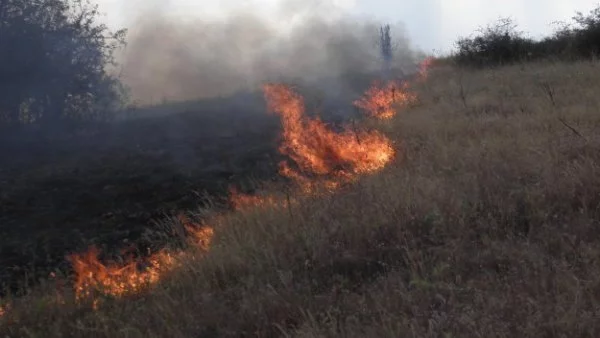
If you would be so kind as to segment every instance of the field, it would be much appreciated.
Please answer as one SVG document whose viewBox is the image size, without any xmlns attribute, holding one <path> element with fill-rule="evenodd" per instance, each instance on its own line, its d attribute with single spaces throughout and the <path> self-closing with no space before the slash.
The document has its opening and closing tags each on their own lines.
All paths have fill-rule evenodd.
<svg viewBox="0 0 600 338">
<path fill-rule="evenodd" d="M 377 129 L 393 140 L 397 153 L 395 160 L 382 170 L 326 195 L 293 198 L 293 203 L 254 208 L 224 214 L 213 224 L 215 233 L 208 250 L 190 250 L 176 268 L 149 289 L 126 297 L 104 297 L 91 303 L 74 301 L 68 287 L 58 291 L 54 281 L 46 281 L 21 298 L 4 300 L 6 313 L 0 319 L 0 335 L 11 337 L 191 337 L 251 336 L 268 337 L 463 337 L 597 337 L 600 333 L 600 136 L 600 85 L 597 61 L 570 63 L 542 62 L 475 71 L 459 70 L 447 65 L 434 68 L 426 82 L 415 85 L 419 103 L 401 111 L 390 121 L 365 121 L 363 127 Z M 144 175 L 137 190 L 121 192 L 93 185 L 96 180 L 66 172 L 65 179 L 76 180 L 81 196 L 62 191 L 63 201 L 37 192 L 34 182 L 59 169 L 36 166 L 30 171 L 11 176 L 7 200 L 19 202 L 3 211 L 2 215 L 26 215 L 27 197 L 51 209 L 50 200 L 62 209 L 89 206 L 91 216 L 109 212 L 106 223 L 97 220 L 95 236 L 115 236 L 124 219 L 119 210 L 154 209 L 158 212 L 130 222 L 145 223 L 162 212 L 196 204 L 189 192 L 202 183 L 175 179 L 159 171 L 157 182 L 151 179 L 160 158 L 137 152 L 137 161 L 122 155 L 127 167 L 114 173 L 108 170 L 99 152 L 89 152 L 89 160 L 77 159 L 83 168 L 100 168 L 102 177 L 114 177 L 114 182 L 102 185 L 118 186 L 121 178 L 131 183 L 130 175 Z M 272 177 L 277 169 L 277 119 L 265 118 L 265 129 L 247 130 L 242 120 L 230 139 L 230 151 L 249 157 L 236 156 L 235 168 L 243 167 L 245 172 L 265 173 L 258 180 Z M 30 234 L 44 234 L 43 215 L 21 218 L 39 228 L 18 229 L 3 227 L 16 251 L 24 240 L 41 241 Z M 189 130 L 176 135 L 192 149 L 205 149 L 201 134 Z M 57 215 L 51 229 L 73 239 L 78 232 Z M 211 181 L 229 179 L 232 169 L 208 170 Z M 158 122 L 140 131 L 139 140 L 152 133 L 168 124 Z M 195 156 L 183 156 L 174 168 L 185 169 Z M 206 131 L 225 132 L 226 127 L 208 127 Z M 150 194 L 159 194 L 165 198 L 145 198 Z M 270 160 L 258 161 L 265 154 L 271 154 Z M 222 155 L 222 145 L 211 154 Z M 186 121 L 179 126 L 194 126 Z"/>
</svg>

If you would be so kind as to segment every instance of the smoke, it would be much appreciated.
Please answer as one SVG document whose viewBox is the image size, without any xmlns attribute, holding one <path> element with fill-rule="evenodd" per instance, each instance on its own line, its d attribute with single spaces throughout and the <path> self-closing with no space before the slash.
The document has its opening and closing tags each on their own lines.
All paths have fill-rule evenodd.
<svg viewBox="0 0 600 338">
<path fill-rule="evenodd" d="M 132 98 L 141 103 L 155 103 L 164 100 L 188 100 L 228 95 L 241 90 L 253 90 L 266 81 L 291 81 L 323 87 L 332 92 L 341 93 L 353 85 L 349 79 L 356 75 L 380 72 L 382 63 L 381 53 L 378 45 L 380 28 L 384 23 L 345 14 L 333 1 L 287 0 L 266 15 L 257 13 L 249 5 L 242 9 L 233 9 L 221 15 L 186 17 L 169 15 L 165 4 L 144 10 L 134 9 L 139 15 L 129 26 L 128 45 L 120 56 L 123 80 L 131 89 Z M 391 33 L 395 46 L 392 68 L 407 70 L 414 65 L 415 53 L 411 50 L 403 25 L 393 25 Z"/>
</svg>

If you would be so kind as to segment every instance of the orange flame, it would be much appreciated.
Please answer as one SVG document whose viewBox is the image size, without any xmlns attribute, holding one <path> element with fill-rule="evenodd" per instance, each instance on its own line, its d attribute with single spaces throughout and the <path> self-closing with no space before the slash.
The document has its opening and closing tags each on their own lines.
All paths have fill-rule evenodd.
<svg viewBox="0 0 600 338">
<path fill-rule="evenodd" d="M 75 284 L 75 288 L 77 299 L 81 299 L 85 297 L 91 296 L 94 291 L 107 295 L 119 297 L 138 292 L 159 281 L 162 274 L 174 267 L 176 260 L 174 256 L 164 251 L 151 256 L 146 259 L 146 268 L 140 268 L 142 262 L 133 259 L 129 259 L 123 264 L 115 263 L 103 264 L 98 257 L 100 253 L 97 248 L 91 247 L 87 252 L 80 254 L 74 254 L 68 257 L 72 264 L 76 277 Z"/>
<path fill-rule="evenodd" d="M 214 229 L 211 227 L 201 227 L 199 228 L 187 228 L 187 229 L 191 236 L 192 240 L 196 247 L 202 250 L 207 251 L 209 250 L 212 239 L 214 235 Z"/>
<path fill-rule="evenodd" d="M 179 215 L 178 217 L 180 221 L 183 225 L 189 236 L 191 244 L 197 248 L 203 251 L 208 251 L 211 243 L 214 236 L 214 227 L 203 224 L 198 224 L 191 221 L 187 216 L 183 215 Z"/>
<path fill-rule="evenodd" d="M 142 259 L 127 258 L 124 263 L 111 262 L 107 264 L 102 263 L 99 258 L 100 251 L 92 246 L 87 252 L 80 254 L 74 254 L 66 257 L 72 264 L 75 275 L 75 281 L 74 286 L 77 300 L 92 296 L 95 292 L 116 297 L 121 297 L 139 292 L 156 283 L 168 272 L 177 266 L 178 259 L 182 257 L 184 253 L 180 252 L 171 253 L 166 251 L 162 251 Z M 203 250 L 208 250 L 215 230 L 209 226 L 195 227 L 189 224 L 184 224 L 191 238 L 191 242 L 197 247 Z M 96 299 L 93 304 L 98 304 Z"/>
<path fill-rule="evenodd" d="M 275 206 L 281 203 L 276 197 L 271 195 L 263 196 L 254 195 L 246 194 L 240 192 L 234 188 L 229 188 L 229 200 L 231 204 L 235 210 L 242 210 L 249 209 L 257 207 Z"/>
<path fill-rule="evenodd" d="M 396 81 L 391 81 L 384 85 L 377 81 L 367 90 L 367 91 L 361 99 L 354 101 L 354 105 L 366 111 L 368 116 L 383 120 L 391 118 L 395 116 L 396 112 L 395 106 L 400 105 L 406 105 L 415 101 L 416 96 L 408 91 L 408 85 L 405 83 L 399 83 Z"/>
<path fill-rule="evenodd" d="M 294 163 L 297 169 L 292 168 L 289 163 L 285 161 L 280 164 L 280 174 L 294 180 L 303 187 L 310 189 L 311 181 L 307 175 L 328 179 L 334 178 L 345 180 L 353 180 L 357 175 L 376 171 L 384 167 L 394 157 L 394 150 L 390 141 L 381 134 L 376 132 L 352 131 L 347 128 L 341 133 L 332 132 L 320 119 L 309 119 L 304 114 L 304 103 L 302 98 L 288 87 L 280 84 L 267 84 L 263 89 L 269 110 L 281 115 L 283 128 L 282 143 L 279 149 L 281 153 L 288 156 Z M 334 187 L 337 183 L 329 181 Z"/>
</svg>

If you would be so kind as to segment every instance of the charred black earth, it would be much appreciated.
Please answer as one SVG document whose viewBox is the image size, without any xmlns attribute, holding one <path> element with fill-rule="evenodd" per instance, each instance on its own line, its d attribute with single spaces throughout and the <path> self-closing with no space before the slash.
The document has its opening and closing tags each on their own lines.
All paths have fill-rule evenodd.
<svg viewBox="0 0 600 338">
<path fill-rule="evenodd" d="M 214 100 L 198 103 L 173 104 L 138 110 L 132 118 L 112 124 L 84 126 L 68 131 L 26 130 L 2 132 L 0 157 L 0 279 L 5 286 L 13 290 L 26 282 L 31 283 L 57 269 L 68 269 L 65 254 L 81 251 L 93 244 L 109 251 L 120 249 L 126 244 L 140 243 L 142 234 L 158 220 L 179 211 L 197 209 L 204 195 L 224 199 L 229 185 L 244 185 L 253 180 L 267 180 L 276 176 L 279 122 L 276 116 L 267 114 L 257 101 L 246 101 L 244 105 L 222 100 Z"/>
</svg>

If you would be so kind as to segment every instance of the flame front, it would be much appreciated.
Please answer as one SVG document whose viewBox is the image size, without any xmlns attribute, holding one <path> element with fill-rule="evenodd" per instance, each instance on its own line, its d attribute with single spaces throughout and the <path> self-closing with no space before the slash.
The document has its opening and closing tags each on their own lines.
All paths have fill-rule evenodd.
<svg viewBox="0 0 600 338">
<path fill-rule="evenodd" d="M 191 236 L 192 243 L 198 248 L 204 251 L 208 251 L 210 247 L 210 244 L 214 235 L 214 229 L 210 227 L 202 227 L 198 228 L 186 228 Z"/>
<path fill-rule="evenodd" d="M 391 81 L 384 85 L 380 81 L 375 81 L 371 87 L 366 92 L 362 98 L 354 102 L 354 105 L 366 111 L 368 116 L 384 120 L 394 117 L 396 113 L 396 106 L 409 104 L 415 101 L 416 96 L 408 91 L 408 84 L 395 81 Z"/>
<path fill-rule="evenodd" d="M 268 84 L 263 88 L 269 111 L 281 115 L 283 128 L 282 137 L 282 143 L 279 149 L 282 154 L 287 156 L 294 162 L 296 169 L 291 166 L 289 162 L 285 161 L 280 164 L 280 174 L 296 181 L 302 186 L 307 187 L 312 183 L 309 177 L 342 180 L 353 180 L 357 175 L 376 171 L 384 167 L 394 157 L 394 150 L 390 141 L 384 136 L 377 132 L 354 131 L 347 128 L 342 133 L 336 133 L 331 130 L 319 119 L 309 119 L 304 114 L 304 102 L 302 98 L 288 87 L 280 84 Z M 336 184 L 330 180 L 330 184 Z"/>
<path fill-rule="evenodd" d="M 128 259 L 123 263 L 103 263 L 99 258 L 100 251 L 95 247 L 91 247 L 87 252 L 66 257 L 72 264 L 75 276 L 75 282 L 74 286 L 77 300 L 89 297 L 93 297 L 98 293 L 117 297 L 121 297 L 137 293 L 158 282 L 167 273 L 176 267 L 184 252 L 173 252 L 162 251 L 142 259 Z M 196 227 L 185 223 L 185 228 L 190 236 L 190 242 L 200 249 L 207 251 L 211 242 L 214 232 L 213 228 L 208 226 Z M 93 301 L 96 305 L 97 298 Z"/>
<path fill-rule="evenodd" d="M 233 208 L 237 211 L 249 209 L 257 207 L 274 206 L 278 206 L 282 202 L 272 195 L 262 196 L 246 194 L 240 192 L 234 188 L 229 188 L 229 200 Z"/>
<path fill-rule="evenodd" d="M 72 264 L 76 276 L 75 285 L 76 296 L 79 299 L 90 296 L 95 291 L 108 295 L 119 297 L 138 292 L 147 287 L 158 282 L 162 274 L 174 267 L 176 260 L 174 256 L 166 252 L 160 252 L 147 258 L 145 268 L 140 267 L 140 262 L 132 259 L 122 264 L 114 263 L 105 264 L 100 261 L 98 257 L 100 252 L 97 248 L 93 247 L 86 252 L 81 254 L 75 254 L 68 257 Z"/>
<path fill-rule="evenodd" d="M 203 251 L 208 251 L 210 247 L 212 240 L 214 236 L 214 227 L 204 224 L 198 224 L 192 221 L 191 219 L 184 215 L 179 215 L 178 218 L 188 235 L 189 243 L 194 246 L 194 247 Z M 216 222 L 216 219 L 212 220 Z"/>
<path fill-rule="evenodd" d="M 297 183 L 304 193 L 313 192 L 318 188 L 334 190 L 344 183 L 354 181 L 359 175 L 371 173 L 380 170 L 394 158 L 395 152 L 391 141 L 377 131 L 361 131 L 346 127 L 342 132 L 336 133 L 318 118 L 312 119 L 305 116 L 304 99 L 287 86 L 280 84 L 269 84 L 262 87 L 269 111 L 280 114 L 283 128 L 279 151 L 290 159 L 280 163 L 279 173 Z M 122 263 L 104 263 L 100 261 L 98 248 L 93 247 L 84 253 L 71 255 L 67 257 L 72 264 L 75 276 L 74 288 L 77 300 L 90 299 L 95 309 L 100 301 L 96 295 L 100 294 L 121 297 L 137 293 L 158 282 L 170 271 L 174 269 L 187 253 L 183 251 L 171 253 L 166 251 L 162 251 L 144 259 L 130 259 Z M 406 83 L 389 82 L 384 86 L 376 82 L 355 105 L 367 111 L 369 115 L 382 119 L 392 118 L 395 113 L 394 105 L 411 103 L 417 97 L 408 92 Z M 230 200 L 236 210 L 261 206 L 279 206 L 295 202 L 288 194 L 287 201 L 271 196 L 262 197 L 242 194 L 230 189 Z M 180 219 L 188 235 L 189 243 L 204 251 L 208 251 L 214 235 L 214 227 L 195 224 L 182 215 Z M 8 307 L 0 305 L 0 317 L 6 314 Z M 421 74 L 425 74 L 429 63 L 423 62 Z"/>
</svg>

